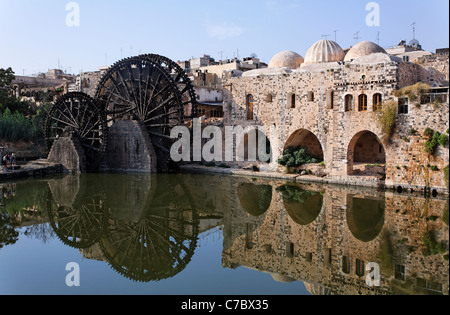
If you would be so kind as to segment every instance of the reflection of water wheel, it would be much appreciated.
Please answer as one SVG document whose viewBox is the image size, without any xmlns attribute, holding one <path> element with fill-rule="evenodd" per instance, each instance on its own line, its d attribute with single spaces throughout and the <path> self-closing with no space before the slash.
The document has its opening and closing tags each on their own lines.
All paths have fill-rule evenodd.
<svg viewBox="0 0 450 315">
<path fill-rule="evenodd" d="M 184 72 L 178 73 L 172 63 L 162 57 L 158 59 L 152 55 L 127 58 L 118 62 L 110 68 L 100 81 L 97 88 L 96 98 L 100 106 L 107 114 L 109 124 L 125 118 L 138 119 L 145 125 L 156 151 L 159 168 L 165 167 L 170 159 L 170 149 L 174 140 L 170 138 L 170 132 L 173 127 L 181 125 L 185 122 L 184 106 L 192 102 L 190 94 L 185 102 L 185 92 L 191 92 L 191 84 L 186 82 L 187 89 L 180 89 L 178 84 L 187 78 Z"/>
<path fill-rule="evenodd" d="M 89 194 L 88 197 L 78 200 L 71 206 L 59 206 L 54 200 L 50 191 L 47 200 L 47 210 L 50 223 L 56 234 L 63 243 L 71 247 L 82 249 L 88 248 L 98 242 L 104 230 L 104 226 L 106 225 L 107 215 L 103 206 L 104 195 L 100 194 Z"/>
<path fill-rule="evenodd" d="M 191 260 L 197 245 L 199 220 L 196 211 L 190 206 L 186 206 L 184 191 L 176 190 L 166 182 L 166 186 L 159 184 L 153 199 L 149 200 L 148 209 L 145 215 L 138 223 L 118 221 L 109 224 L 100 243 L 104 257 L 117 272 L 130 279 L 143 282 L 156 281 L 173 277 L 184 269 Z"/>
<path fill-rule="evenodd" d="M 84 93 L 75 92 L 66 94 L 59 98 L 51 109 L 48 115 L 45 126 L 45 136 L 48 149 L 50 150 L 55 140 L 63 136 L 67 136 L 71 134 L 75 135 L 79 140 L 86 156 L 86 163 L 87 169 L 91 171 L 97 168 L 106 149 L 107 135 L 107 131 L 106 118 L 102 110 L 98 108 L 93 99 Z"/>
</svg>

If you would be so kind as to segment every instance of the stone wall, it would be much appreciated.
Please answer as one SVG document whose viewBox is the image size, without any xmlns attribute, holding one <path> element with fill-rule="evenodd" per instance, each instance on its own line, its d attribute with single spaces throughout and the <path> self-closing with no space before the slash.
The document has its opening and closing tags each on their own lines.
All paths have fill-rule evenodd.
<svg viewBox="0 0 450 315">
<path fill-rule="evenodd" d="M 108 131 L 108 140 L 107 149 L 103 159 L 100 165 L 100 170 L 106 172 L 128 172 L 153 173 L 157 171 L 157 160 L 155 152 L 148 133 L 145 128 L 140 122 L 132 120 L 121 120 L 111 126 Z"/>
<path fill-rule="evenodd" d="M 390 187 L 405 186 L 415 189 L 422 189 L 428 185 L 440 192 L 447 193 L 442 172 L 429 173 L 430 178 L 425 180 L 421 174 L 414 176 L 418 165 L 436 165 L 441 171 L 449 162 L 448 147 L 439 149 L 434 157 L 424 158 L 422 153 L 424 140 L 419 137 L 409 137 L 409 130 L 416 129 L 419 136 L 427 127 L 443 133 L 449 128 L 448 113 L 448 102 L 437 107 L 429 104 L 419 106 L 409 105 L 409 114 L 399 115 L 391 144 L 382 144 L 383 134 L 378 119 L 380 114 L 374 104 L 375 97 L 380 93 L 382 101 L 398 99 L 393 95 L 397 89 L 423 81 L 427 83 L 444 84 L 448 74 L 441 72 L 448 68 L 448 56 L 426 57 L 422 64 L 388 62 L 373 64 L 353 64 L 339 65 L 335 63 L 325 64 L 320 67 L 306 67 L 291 71 L 280 69 L 265 73 L 260 71 L 239 76 L 225 76 L 224 107 L 224 126 L 265 126 L 276 161 L 295 134 L 301 135 L 303 130 L 311 132 L 318 140 L 322 148 L 327 172 L 333 179 L 347 182 L 350 176 L 354 176 L 354 165 L 357 159 L 359 163 L 372 163 L 384 160 L 380 155 L 375 158 L 359 159 L 363 154 L 355 145 L 361 139 L 366 151 L 385 152 L 386 168 L 386 182 L 383 175 L 374 178 L 380 185 Z M 247 96 L 252 94 L 254 101 L 254 120 L 247 120 Z M 360 138 L 368 134 L 379 141 L 371 144 Z M 370 179 L 366 176 L 351 178 L 363 184 Z M 360 108 L 360 95 L 365 95 L 365 108 Z M 346 104 L 346 98 L 351 96 L 353 100 L 351 104 Z M 298 138 L 293 143 L 307 145 Z M 294 97 L 295 108 L 291 105 Z M 404 142 L 405 137 L 411 138 Z"/>
<path fill-rule="evenodd" d="M 356 295 L 363 294 L 425 293 L 419 282 L 423 280 L 434 283 L 441 287 L 444 294 L 448 294 L 448 261 L 444 260 L 443 255 L 423 255 L 423 234 L 428 231 L 435 231 L 438 241 L 448 243 L 448 226 L 443 223 L 442 214 L 446 203 L 446 199 L 431 199 L 417 196 L 378 192 L 370 189 L 344 188 L 337 186 L 323 186 L 319 184 L 305 185 L 290 183 L 288 185 L 319 193 L 323 199 L 322 207 L 314 221 L 307 224 L 299 224 L 278 189 L 287 183 L 280 181 L 255 180 L 244 178 L 235 179 L 229 178 L 230 183 L 234 188 L 235 193 L 230 195 L 230 203 L 224 212 L 224 240 L 223 267 L 235 269 L 240 266 L 270 274 L 274 280 L 284 282 L 303 281 L 311 293 Z M 244 182 L 255 186 L 270 185 L 272 188 L 270 205 L 265 212 L 256 215 L 247 211 L 248 200 L 243 203 L 238 192 Z M 381 272 L 381 286 L 373 288 L 367 286 L 365 266 L 372 261 L 380 265 Z M 404 275 L 396 273 L 396 269 L 404 268 Z M 362 269 L 357 271 L 358 263 Z"/>
</svg>

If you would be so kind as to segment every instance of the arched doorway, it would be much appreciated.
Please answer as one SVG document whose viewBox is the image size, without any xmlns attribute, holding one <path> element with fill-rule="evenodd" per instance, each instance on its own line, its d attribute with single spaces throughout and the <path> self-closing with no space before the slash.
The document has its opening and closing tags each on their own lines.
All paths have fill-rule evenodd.
<svg viewBox="0 0 450 315">
<path fill-rule="evenodd" d="M 311 132 L 305 129 L 301 129 L 296 131 L 291 135 L 287 141 L 283 151 L 289 148 L 294 147 L 301 147 L 305 148 L 310 156 L 316 158 L 317 160 L 324 161 L 324 154 L 321 143 L 317 137 Z"/>
<path fill-rule="evenodd" d="M 357 133 L 350 142 L 348 149 L 348 175 L 378 176 L 385 174 L 386 166 L 386 152 L 382 143 L 379 139 L 377 135 L 369 131 L 362 131 Z"/>
</svg>

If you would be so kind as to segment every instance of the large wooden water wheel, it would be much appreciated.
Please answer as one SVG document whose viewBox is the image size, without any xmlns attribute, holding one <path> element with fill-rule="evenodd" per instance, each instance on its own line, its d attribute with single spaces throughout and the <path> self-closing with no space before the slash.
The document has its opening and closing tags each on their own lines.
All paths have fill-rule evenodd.
<svg viewBox="0 0 450 315">
<path fill-rule="evenodd" d="M 105 74 L 100 81 L 97 88 L 96 99 L 100 107 L 107 114 L 107 123 L 110 125 L 122 119 L 133 119 L 141 121 L 146 127 L 157 155 L 159 169 L 165 168 L 170 160 L 170 149 L 174 140 L 169 137 L 173 127 L 183 125 L 189 119 L 196 115 L 197 109 L 196 95 L 189 79 L 184 72 L 176 63 L 165 57 L 157 55 L 142 55 L 125 59 L 114 64 Z M 190 108 L 190 112 L 186 116 L 186 108 Z"/>
<path fill-rule="evenodd" d="M 107 143 L 107 127 L 106 116 L 103 110 L 97 106 L 96 101 L 86 94 L 77 92 L 73 92 L 64 95 L 58 99 L 54 105 L 50 110 L 45 125 L 45 135 L 47 147 L 50 150 L 54 142 L 61 137 L 72 135 L 77 137 L 84 151 L 86 158 L 86 166 L 89 171 L 95 170 L 98 166 L 105 152 Z"/>
</svg>

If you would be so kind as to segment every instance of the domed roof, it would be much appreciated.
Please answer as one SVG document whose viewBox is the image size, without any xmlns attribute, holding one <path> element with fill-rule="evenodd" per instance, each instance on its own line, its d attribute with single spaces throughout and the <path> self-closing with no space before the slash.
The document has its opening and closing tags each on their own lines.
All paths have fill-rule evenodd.
<svg viewBox="0 0 450 315">
<path fill-rule="evenodd" d="M 345 57 L 345 53 L 341 47 L 336 42 L 329 40 L 320 40 L 310 47 L 305 57 L 305 64 L 311 64 L 332 62 L 343 61 L 344 57 Z"/>
<path fill-rule="evenodd" d="M 344 61 L 348 62 L 357 58 L 369 55 L 376 53 L 382 53 L 387 54 L 387 53 L 383 48 L 376 44 L 372 42 L 368 41 L 362 41 L 350 49 L 345 57 Z"/>
<path fill-rule="evenodd" d="M 292 51 L 283 51 L 275 55 L 269 63 L 268 67 L 271 68 L 284 68 L 295 69 L 299 68 L 302 63 L 304 62 L 304 58 L 298 54 Z"/>
</svg>

